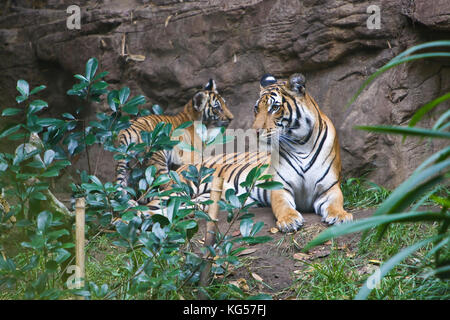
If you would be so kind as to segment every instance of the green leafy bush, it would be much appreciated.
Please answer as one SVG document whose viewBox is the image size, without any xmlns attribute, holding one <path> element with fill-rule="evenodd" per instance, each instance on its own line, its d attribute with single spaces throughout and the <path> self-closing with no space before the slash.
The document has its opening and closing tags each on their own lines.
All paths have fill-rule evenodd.
<svg viewBox="0 0 450 320">
<path fill-rule="evenodd" d="M 40 99 L 30 101 L 27 107 L 8 108 L 3 110 L 2 116 L 18 120 L 20 115 L 26 115 L 0 132 L 0 141 L 12 140 L 20 143 L 14 153 L 0 152 L 0 187 L 4 192 L 5 205 L 0 206 L 1 243 L 9 245 L 16 239 L 24 239 L 17 254 L 7 258 L 3 245 L 0 260 L 0 288 L 8 290 L 14 298 L 42 299 L 66 298 L 76 295 L 91 299 L 131 299 L 136 298 L 169 299 L 178 298 L 185 291 L 192 295 L 192 288 L 196 288 L 200 273 L 208 262 L 214 261 L 212 272 L 216 274 L 224 273 L 229 265 L 239 264 L 237 243 L 253 244 L 268 241 L 270 237 L 257 237 L 263 223 L 254 221 L 248 209 L 256 203 L 245 204 L 251 190 L 258 183 L 260 188 L 278 188 L 278 183 L 266 181 L 270 176 L 262 174 L 264 167 L 253 170 L 245 182 L 248 192 L 236 197 L 234 190 L 227 190 L 225 200 L 220 202 L 221 207 L 228 211 L 230 226 L 227 230 L 216 232 L 216 244 L 195 251 L 191 240 L 199 233 L 198 220 L 211 220 L 205 209 L 212 201 L 200 199 L 187 184 L 182 181 L 176 172 L 156 176 L 156 167 L 146 165 L 146 161 L 154 152 L 173 148 L 178 142 L 171 139 L 173 134 L 171 124 L 159 123 L 152 132 L 142 132 L 143 143 L 117 147 L 116 141 L 119 131 L 130 126 L 129 117 L 163 112 L 159 106 L 154 105 L 151 111 L 137 108 L 146 101 L 143 96 L 130 97 L 130 89 L 108 90 L 107 72 L 98 73 L 98 59 L 92 58 L 86 63 L 85 74 L 74 75 L 78 81 L 66 94 L 78 97 L 81 104 L 74 114 L 64 113 L 61 119 L 39 117 L 40 112 L 49 105 Z M 74 259 L 72 231 L 74 220 L 70 212 L 49 207 L 50 200 L 56 201 L 49 190 L 52 178 L 61 176 L 63 169 L 73 164 L 82 152 L 88 157 L 87 166 L 70 185 L 74 196 L 86 198 L 86 224 L 88 244 L 104 234 L 114 247 L 120 250 L 124 262 L 109 283 L 96 283 L 95 279 L 85 279 L 84 287 L 72 288 L 67 272 Z M 97 162 L 103 151 L 114 153 L 114 158 L 133 162 L 131 173 L 133 183 L 123 191 L 114 182 L 102 182 L 96 175 Z M 213 169 L 191 166 L 181 174 L 198 186 L 212 180 Z M 158 197 L 163 205 L 164 215 L 158 214 L 149 217 L 139 214 L 148 207 L 135 205 L 130 200 L 154 199 Z M 28 82 L 20 79 L 17 83 L 17 104 L 22 105 L 46 86 L 39 86 L 30 91 Z M 81 112 L 92 103 L 101 103 L 105 98 L 110 112 L 97 112 L 96 120 L 88 122 L 80 117 Z M 207 130 L 202 127 L 206 134 L 201 136 L 204 146 L 229 142 L 222 129 Z M 239 220 L 242 237 L 230 237 L 229 232 L 232 224 Z M 94 144 L 102 149 L 96 161 L 92 162 L 89 150 Z M 232 289 L 242 298 L 247 296 L 237 288 Z M 160 186 L 171 183 L 170 190 L 161 190 Z M 192 123 L 186 123 L 174 129 L 182 130 Z M 225 292 L 220 298 L 236 297 Z M 113 217 L 122 218 L 112 226 Z M 197 288 L 210 296 L 207 288 Z M 18 219 L 16 223 L 11 222 L 12 216 Z"/>
</svg>

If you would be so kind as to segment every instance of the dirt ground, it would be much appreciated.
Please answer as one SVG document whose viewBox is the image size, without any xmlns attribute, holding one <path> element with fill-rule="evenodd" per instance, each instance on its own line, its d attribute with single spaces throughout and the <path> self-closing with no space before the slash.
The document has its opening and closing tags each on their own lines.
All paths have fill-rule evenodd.
<svg viewBox="0 0 450 320">
<path fill-rule="evenodd" d="M 232 271 L 226 282 L 232 282 L 242 288 L 242 278 L 248 282 L 261 279 L 265 285 L 260 286 L 261 292 L 265 292 L 270 294 L 279 293 L 291 286 L 296 274 L 308 266 L 301 261 L 312 262 L 319 262 L 330 254 L 331 246 L 331 241 L 311 249 L 307 254 L 301 253 L 302 248 L 322 231 L 328 227 L 327 223 L 321 222 L 321 217 L 312 213 L 303 214 L 305 222 L 302 228 L 295 233 L 289 233 L 275 232 L 275 219 L 270 208 L 256 208 L 249 211 L 255 214 L 253 222 L 264 221 L 264 226 L 256 236 L 271 236 L 273 240 L 262 244 L 246 245 L 246 250 L 241 253 L 245 266 Z M 350 234 L 333 241 L 335 246 L 349 252 L 355 251 L 360 239 L 360 234 Z M 353 211 L 354 219 L 366 218 L 372 215 L 375 209 Z M 218 225 L 222 233 L 229 226 L 225 218 L 227 213 L 221 213 Z M 231 227 L 231 234 L 236 237 L 240 235 L 238 221 Z M 200 234 L 205 235 L 205 226 L 200 226 Z"/>
</svg>

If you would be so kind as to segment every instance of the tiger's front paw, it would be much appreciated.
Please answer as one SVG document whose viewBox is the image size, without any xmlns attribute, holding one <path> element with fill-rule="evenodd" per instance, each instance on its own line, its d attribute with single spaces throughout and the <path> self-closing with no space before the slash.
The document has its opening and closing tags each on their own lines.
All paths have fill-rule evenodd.
<svg viewBox="0 0 450 320">
<path fill-rule="evenodd" d="M 277 224 L 278 229 L 283 232 L 287 233 L 288 232 L 294 232 L 300 229 L 304 223 L 304 219 L 301 214 L 297 211 L 293 209 L 290 209 L 278 217 Z"/>
<path fill-rule="evenodd" d="M 331 225 L 332 224 L 340 224 L 346 222 L 352 221 L 353 219 L 353 215 L 342 209 L 338 209 L 332 210 L 334 209 L 329 209 L 326 216 L 323 216 L 322 221 L 323 221 Z"/>
</svg>

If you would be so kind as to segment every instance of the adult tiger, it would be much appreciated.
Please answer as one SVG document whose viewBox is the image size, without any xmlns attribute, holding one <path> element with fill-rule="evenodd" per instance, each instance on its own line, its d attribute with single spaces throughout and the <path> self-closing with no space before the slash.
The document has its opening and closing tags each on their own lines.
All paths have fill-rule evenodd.
<svg viewBox="0 0 450 320">
<path fill-rule="evenodd" d="M 226 105 L 225 101 L 219 94 L 217 90 L 215 81 L 211 78 L 203 90 L 198 91 L 185 105 L 182 111 L 175 115 L 151 115 L 140 117 L 132 121 L 129 128 L 120 131 L 118 139 L 120 145 L 129 145 L 133 143 L 137 144 L 142 143 L 141 131 L 153 131 L 156 125 L 161 122 L 168 124 L 172 124 L 173 129 L 186 122 L 191 121 L 201 121 L 207 126 L 211 126 L 226 127 L 233 118 L 233 115 Z M 156 166 L 156 175 L 167 173 L 172 165 L 181 165 L 185 163 L 190 163 L 195 158 L 191 155 L 186 155 L 182 150 L 175 148 L 176 149 L 158 151 L 152 155 L 147 164 Z M 119 159 L 116 170 L 116 182 L 124 187 L 128 186 L 128 161 Z M 194 144 L 195 136 L 194 126 L 190 126 L 184 130 L 184 134 L 176 138 L 190 145 Z"/>
<path fill-rule="evenodd" d="M 239 194 L 246 191 L 240 184 L 245 181 L 247 175 L 252 168 L 265 164 L 270 164 L 270 171 L 273 175 L 273 180 L 281 182 L 284 187 L 279 190 L 267 190 L 256 187 L 252 192 L 250 198 L 271 207 L 277 221 L 277 226 L 281 231 L 288 232 L 298 230 L 302 225 L 304 220 L 300 212 L 314 212 L 322 216 L 322 220 L 330 224 L 352 220 L 352 215 L 343 209 L 343 196 L 340 188 L 341 166 L 339 145 L 335 128 L 327 116 L 321 112 L 316 102 L 305 90 L 305 77 L 300 74 L 293 74 L 287 82 L 278 82 L 274 76 L 267 74 L 260 81 L 261 87 L 260 96 L 254 109 L 255 117 L 253 128 L 260 132 L 259 138 L 276 145 L 279 153 L 269 155 L 265 152 L 249 152 L 218 155 L 205 160 L 202 166 L 215 168 L 215 175 L 223 177 L 225 183 L 224 190 L 232 186 Z M 211 183 L 193 192 L 206 196 L 210 191 Z M 148 203 L 150 211 L 159 210 L 157 200 Z M 182 166 L 177 171 L 185 171 L 187 166 Z"/>
</svg>

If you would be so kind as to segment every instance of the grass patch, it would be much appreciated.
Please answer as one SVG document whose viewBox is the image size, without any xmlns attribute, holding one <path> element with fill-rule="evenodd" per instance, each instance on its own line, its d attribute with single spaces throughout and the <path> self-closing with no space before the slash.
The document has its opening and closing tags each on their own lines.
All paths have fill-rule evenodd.
<svg viewBox="0 0 450 320">
<path fill-rule="evenodd" d="M 393 224 L 383 240 L 379 242 L 374 241 L 375 233 L 370 233 L 366 239 L 352 250 L 344 250 L 333 247 L 328 257 L 318 262 L 310 263 L 305 263 L 306 267 L 304 272 L 296 276 L 291 289 L 294 293 L 295 298 L 300 299 L 319 300 L 352 299 L 369 276 L 377 270 L 378 266 L 405 247 L 434 234 L 436 226 L 430 223 L 422 224 Z M 441 280 L 433 276 L 429 277 L 428 273 L 432 269 L 427 264 L 425 257 L 431 246 L 418 251 L 412 256 L 406 259 L 380 281 L 379 287 L 373 290 L 368 299 L 406 300 L 411 299 L 419 300 L 434 299 L 450 300 L 450 280 Z"/>
<path fill-rule="evenodd" d="M 343 193 L 344 201 L 344 208 L 348 210 L 370 208 L 380 204 L 390 195 L 390 191 L 385 188 L 374 183 L 364 178 L 348 178 L 341 183 L 341 189 Z"/>
</svg>

